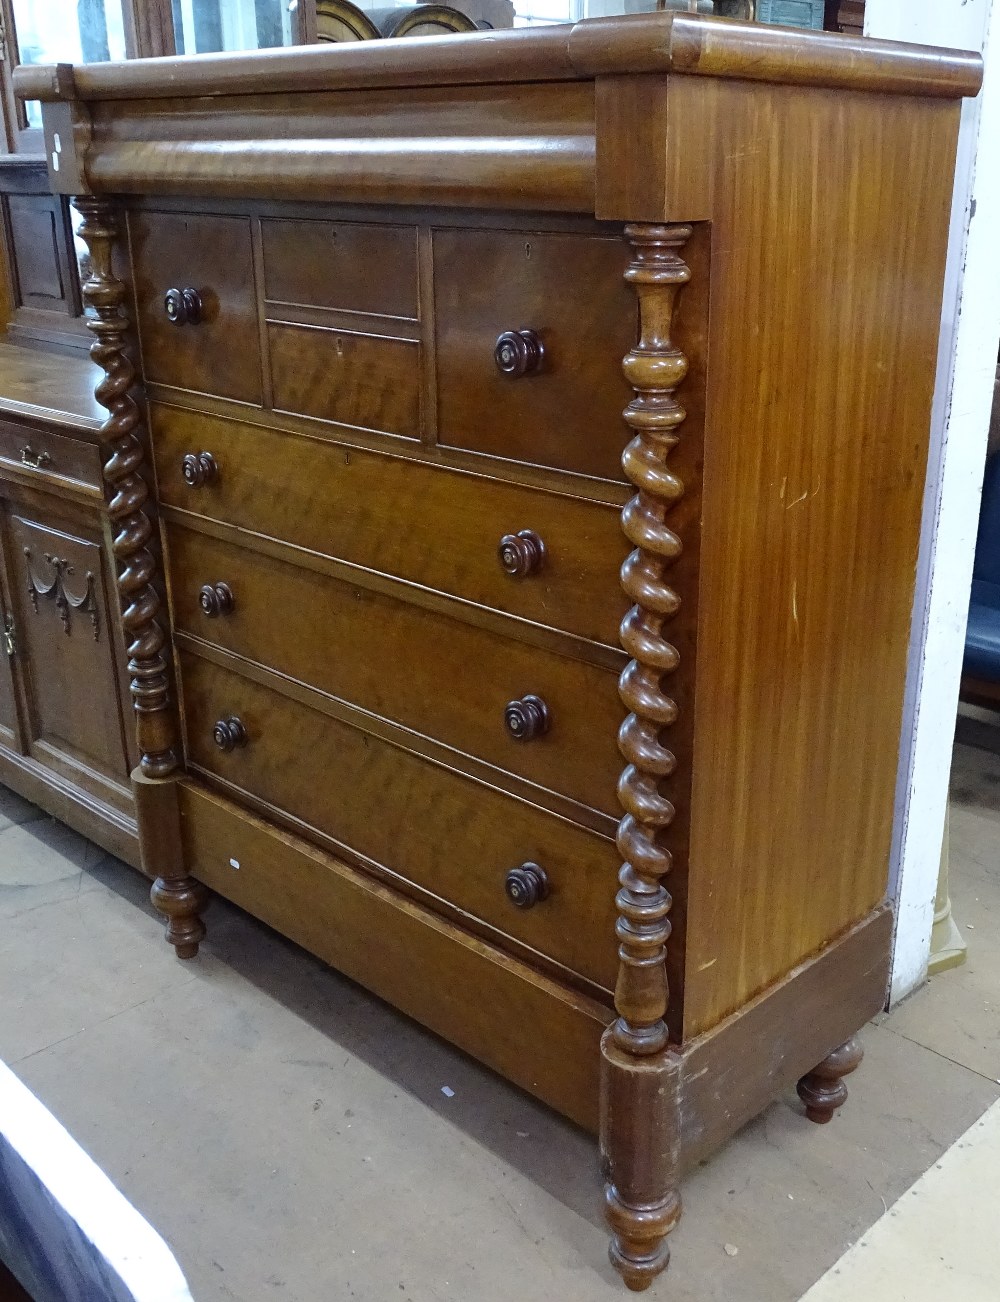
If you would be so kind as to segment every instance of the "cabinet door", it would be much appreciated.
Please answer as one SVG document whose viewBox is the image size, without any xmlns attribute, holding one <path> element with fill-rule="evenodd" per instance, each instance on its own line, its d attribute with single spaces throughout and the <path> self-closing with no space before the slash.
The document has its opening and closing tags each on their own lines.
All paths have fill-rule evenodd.
<svg viewBox="0 0 1000 1302">
<path fill-rule="evenodd" d="M 17 750 L 19 743 L 18 717 L 12 670 L 12 662 L 16 648 L 14 620 L 0 594 L 0 745 Z"/>
<path fill-rule="evenodd" d="M 116 626 L 112 622 L 110 582 L 99 523 L 79 523 L 54 501 L 50 510 L 12 504 L 8 506 L 6 540 L 16 643 L 16 658 L 24 690 L 26 747 L 31 756 L 102 798 L 119 804 L 128 788 L 129 768 Z"/>
</svg>

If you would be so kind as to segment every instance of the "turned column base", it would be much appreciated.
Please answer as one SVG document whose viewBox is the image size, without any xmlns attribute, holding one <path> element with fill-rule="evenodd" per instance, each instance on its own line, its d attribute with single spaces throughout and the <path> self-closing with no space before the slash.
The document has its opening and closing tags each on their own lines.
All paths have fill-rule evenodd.
<svg viewBox="0 0 1000 1302">
<path fill-rule="evenodd" d="M 176 879 L 156 878 L 150 890 L 150 897 L 153 904 L 166 918 L 165 938 L 174 948 L 178 959 L 190 959 L 197 955 L 200 943 L 206 935 L 206 928 L 200 914 L 207 907 L 209 896 L 206 889 L 189 876 Z"/>
<path fill-rule="evenodd" d="M 166 941 L 175 947 L 178 959 L 194 958 L 207 931 L 200 916 L 210 899 L 207 889 L 188 874 L 184 856 L 178 801 L 178 785 L 176 777 L 152 778 L 138 770 L 132 774 L 143 869 L 153 882 L 150 892 L 151 902 L 166 919 Z"/>
<path fill-rule="evenodd" d="M 679 1221 L 682 1208 L 679 1194 L 673 1190 L 660 1201 L 650 1204 L 630 1204 L 625 1202 L 614 1185 L 608 1184 L 605 1189 L 605 1215 L 613 1234 L 609 1247 L 609 1259 L 627 1287 L 634 1292 L 644 1291 L 670 1263 L 670 1249 L 667 1236 Z"/>
<path fill-rule="evenodd" d="M 849 1040 L 835 1049 L 809 1073 L 800 1079 L 797 1085 L 798 1096 L 805 1105 L 807 1118 L 818 1124 L 826 1124 L 832 1119 L 834 1114 L 847 1100 L 848 1090 L 842 1078 L 856 1070 L 863 1058 L 863 1049 L 857 1037 L 853 1035 Z"/>
<path fill-rule="evenodd" d="M 679 1191 L 679 1090 L 681 1058 L 670 1049 L 646 1056 L 636 1056 L 622 1049 L 615 1041 L 612 1027 L 602 1037 L 601 1171 L 605 1181 L 604 1205 L 607 1222 L 612 1232 L 608 1258 L 631 1291 L 644 1291 L 669 1264 L 670 1252 L 667 1236 L 681 1218 L 681 1201 Z"/>
</svg>

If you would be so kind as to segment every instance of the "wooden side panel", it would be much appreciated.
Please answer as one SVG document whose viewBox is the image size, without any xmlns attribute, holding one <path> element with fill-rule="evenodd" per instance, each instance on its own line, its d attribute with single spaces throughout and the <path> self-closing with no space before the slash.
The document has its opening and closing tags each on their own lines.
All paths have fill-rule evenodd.
<svg viewBox="0 0 1000 1302">
<path fill-rule="evenodd" d="M 682 154 L 712 161 L 708 177 L 692 169 L 695 200 L 709 183 L 714 214 L 711 325 L 699 620 L 685 1023 L 686 1037 L 712 1025 L 874 908 L 886 892 L 903 691 L 924 480 L 958 107 L 937 103 L 677 78 L 671 85 L 671 147 L 678 161 L 671 203 L 685 205 Z"/>
<path fill-rule="evenodd" d="M 190 784 L 180 787 L 182 832 L 187 862 L 202 881 L 297 942 L 588 1129 L 597 1129 L 599 1037 L 612 1012 L 557 984 L 336 860 L 240 811 L 235 806 Z M 373 937 L 378 937 L 378 962 L 373 962 Z"/>
</svg>

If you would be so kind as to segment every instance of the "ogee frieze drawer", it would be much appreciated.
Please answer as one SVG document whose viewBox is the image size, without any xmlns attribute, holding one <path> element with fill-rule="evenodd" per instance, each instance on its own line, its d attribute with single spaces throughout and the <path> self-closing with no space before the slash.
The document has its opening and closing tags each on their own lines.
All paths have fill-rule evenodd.
<svg viewBox="0 0 1000 1302">
<path fill-rule="evenodd" d="M 615 978 L 614 886 L 619 860 L 614 842 L 392 745 L 193 655 L 182 653 L 179 657 L 188 762 L 333 839 L 343 850 L 352 851 L 427 890 L 608 990 Z"/>
<path fill-rule="evenodd" d="M 629 257 L 625 239 L 568 234 L 438 229 L 433 236 L 440 443 L 609 479 L 622 479 L 621 456 L 629 434 L 621 413 L 633 394 L 622 375 L 622 359 L 637 340 L 636 296 L 623 280 Z"/>
<path fill-rule="evenodd" d="M 424 464 L 412 460 L 152 404 L 151 416 L 159 498 L 162 503 L 265 535 L 538 623 L 618 647 L 618 628 L 627 608 L 618 573 L 627 551 L 618 508 Z"/>
<path fill-rule="evenodd" d="M 624 715 L 614 672 L 497 635 L 430 610 L 171 524 L 166 531 L 173 620 L 177 628 L 539 785 L 619 817 L 616 789 L 622 763 L 615 736 Z"/>
<path fill-rule="evenodd" d="M 129 224 L 144 372 L 146 380 L 255 404 L 261 403 L 261 374 L 258 321 L 250 220 L 246 217 L 148 212 L 131 212 Z"/>
</svg>

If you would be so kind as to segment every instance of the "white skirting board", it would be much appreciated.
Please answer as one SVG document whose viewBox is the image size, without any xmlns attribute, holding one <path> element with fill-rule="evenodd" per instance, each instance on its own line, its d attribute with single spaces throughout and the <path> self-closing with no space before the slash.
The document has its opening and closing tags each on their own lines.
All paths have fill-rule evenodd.
<svg viewBox="0 0 1000 1302">
<path fill-rule="evenodd" d="M 921 544 L 918 564 L 893 837 L 891 889 L 896 905 L 897 922 L 889 1004 L 897 1003 L 926 979 L 953 742 L 986 443 L 1000 332 L 1000 122 L 1000 0 L 866 0 L 865 32 L 868 36 L 983 51 L 986 67 L 983 90 L 975 101 L 965 101 L 957 163 Z"/>
</svg>

